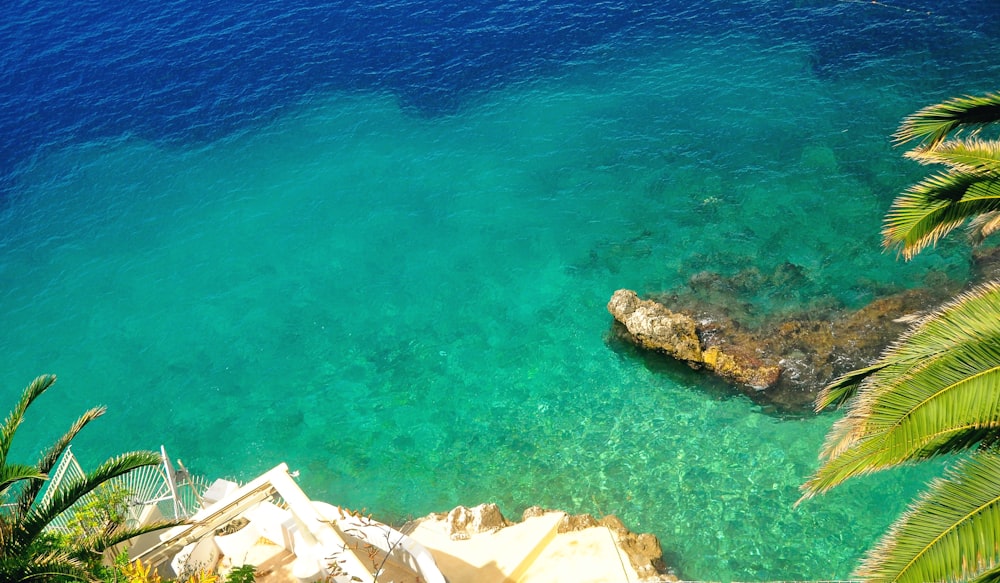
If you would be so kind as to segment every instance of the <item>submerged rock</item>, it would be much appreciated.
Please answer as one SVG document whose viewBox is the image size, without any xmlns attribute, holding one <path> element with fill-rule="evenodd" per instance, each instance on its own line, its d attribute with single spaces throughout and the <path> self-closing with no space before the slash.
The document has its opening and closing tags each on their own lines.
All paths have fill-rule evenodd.
<svg viewBox="0 0 1000 583">
<path fill-rule="evenodd" d="M 662 304 L 651 300 L 641 300 L 634 291 L 622 289 L 615 292 L 608 304 L 608 310 L 625 328 L 624 336 L 640 347 L 657 351 L 685 362 L 695 368 L 706 368 L 727 381 L 757 390 L 764 390 L 776 384 L 780 374 L 780 366 L 761 360 L 750 345 L 725 345 L 721 342 L 712 342 L 712 336 L 702 333 L 701 326 L 692 316 L 672 311 Z"/>
<path fill-rule="evenodd" d="M 972 272 L 973 278 L 977 281 L 990 281 L 1000 279 L 1000 247 L 976 247 L 972 253 Z"/>
<path fill-rule="evenodd" d="M 785 412 L 810 411 L 816 395 L 822 387 L 840 375 L 873 362 L 890 342 L 904 331 L 913 317 L 937 305 L 950 290 L 915 289 L 888 295 L 856 311 L 830 309 L 801 312 L 762 322 L 753 328 L 747 327 L 733 317 L 728 306 L 696 301 L 690 297 L 666 296 L 652 300 L 640 300 L 633 290 L 617 290 L 607 307 L 615 318 L 613 330 L 615 336 L 645 349 L 656 351 L 712 373 L 760 404 Z M 665 326 L 665 314 L 670 314 L 670 322 L 684 322 L 684 326 Z M 667 304 L 684 306 L 674 312 Z M 683 343 L 683 350 L 675 347 L 678 342 Z"/>
<path fill-rule="evenodd" d="M 628 290 L 617 290 L 608 304 L 608 311 L 626 327 L 637 345 L 647 349 L 656 350 L 680 360 L 700 364 L 704 362 L 696 324 L 691 317 L 671 311 L 661 304 L 647 300 L 640 300 L 635 292 Z"/>
</svg>

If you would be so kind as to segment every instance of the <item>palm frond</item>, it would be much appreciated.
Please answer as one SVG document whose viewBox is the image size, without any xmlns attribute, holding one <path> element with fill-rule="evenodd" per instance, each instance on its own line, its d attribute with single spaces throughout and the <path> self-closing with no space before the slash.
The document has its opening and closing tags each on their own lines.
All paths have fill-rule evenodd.
<svg viewBox="0 0 1000 583">
<path fill-rule="evenodd" d="M 35 540 L 26 548 L 11 544 L 11 539 L 5 536 L 0 547 L 0 581 L 46 582 L 56 580 L 64 581 L 70 579 L 85 581 L 93 580 L 88 574 L 85 561 L 70 548 L 66 547 L 58 537 L 42 536 Z"/>
<path fill-rule="evenodd" d="M 177 519 L 173 520 L 163 520 L 136 527 L 127 527 L 120 525 L 115 525 L 106 532 L 90 536 L 79 545 L 94 552 L 101 552 L 110 547 L 144 534 L 182 525 L 189 523 L 186 519 Z"/>
<path fill-rule="evenodd" d="M 151 451 L 138 451 L 123 454 L 108 460 L 82 478 L 71 480 L 59 488 L 54 495 L 45 504 L 33 507 L 21 520 L 15 533 L 16 543 L 25 544 L 37 537 L 42 531 L 55 517 L 64 512 L 84 496 L 105 482 L 141 467 L 159 465 L 162 461 L 159 454 Z"/>
<path fill-rule="evenodd" d="M 1000 583 L 1000 568 L 995 568 L 985 572 L 981 575 L 971 580 L 969 583 Z"/>
<path fill-rule="evenodd" d="M 951 140 L 943 142 L 933 148 L 919 147 L 905 153 L 904 156 L 924 164 L 943 164 L 954 170 L 962 173 L 977 174 L 992 173 L 1000 176 L 1000 142 L 970 137 L 963 140 Z"/>
<path fill-rule="evenodd" d="M 804 498 L 825 491 L 851 477 L 965 448 L 1000 434 L 1000 316 L 1000 281 L 974 288 L 919 320 L 896 342 L 885 350 L 876 365 L 856 372 L 865 373 L 843 418 L 833 425 L 820 455 L 824 461 L 814 475 L 803 485 Z"/>
<path fill-rule="evenodd" d="M 941 103 L 928 106 L 905 118 L 893 137 L 895 142 L 899 144 L 918 139 L 925 141 L 929 148 L 933 148 L 945 139 L 951 132 L 965 128 L 974 130 L 991 123 L 1000 121 L 1000 93 L 989 93 L 981 96 L 967 96 L 950 99 Z"/>
<path fill-rule="evenodd" d="M 47 475 L 38 471 L 36 467 L 32 466 L 17 464 L 6 464 L 0 467 L 0 497 L 12 486 L 25 481 L 29 484 L 24 487 L 30 487 L 32 482 L 40 485 L 47 479 Z"/>
<path fill-rule="evenodd" d="M 64 435 L 43 454 L 38 464 L 38 470 L 47 475 L 56 464 L 59 458 L 79 432 L 89 423 L 104 414 L 106 408 L 101 407 L 88 410 L 75 421 Z M 19 493 L 15 507 L 15 511 L 19 517 L 25 516 L 35 502 L 42 488 L 43 482 L 33 482 L 28 484 Z"/>
<path fill-rule="evenodd" d="M 842 406 L 854 396 L 865 378 L 887 365 L 878 363 L 870 366 L 845 373 L 821 389 L 817 396 L 814 409 L 818 413 L 832 405 Z"/>
<path fill-rule="evenodd" d="M 20 556 L 11 556 L 0 559 L 0 580 L 12 583 L 45 583 L 59 577 L 63 580 L 68 579 L 74 579 L 80 581 L 89 581 L 93 579 L 88 573 L 84 562 L 72 556 L 64 550 L 50 550 L 33 554 L 28 557 Z"/>
<path fill-rule="evenodd" d="M 5 419 L 0 427 L 0 467 L 6 463 L 7 457 L 15 432 L 22 422 L 25 412 L 32 402 L 53 384 L 57 378 L 53 375 L 43 375 L 34 379 L 25 389 L 18 403 Z"/>
<path fill-rule="evenodd" d="M 846 403 L 845 415 L 832 426 L 820 453 L 820 466 L 804 485 L 801 501 L 855 476 L 972 447 L 978 451 L 931 485 L 868 555 L 856 573 L 863 580 L 905 582 L 974 580 L 980 583 L 1000 583 L 1000 310 L 1000 281 L 973 289 L 923 317 L 885 351 L 874 364 L 842 375 L 822 390 L 816 401 L 817 410 Z M 985 126 L 1000 121 L 1000 92 L 979 96 L 964 96 L 929 106 L 905 118 L 893 138 L 897 144 L 920 140 L 918 146 L 904 155 L 923 164 L 943 164 L 947 169 L 910 187 L 895 199 L 883 222 L 883 247 L 896 248 L 907 261 L 968 221 L 970 242 L 976 244 L 1000 229 L 1000 141 L 977 138 Z"/>
<path fill-rule="evenodd" d="M 1000 179 L 988 178 L 979 175 L 951 172 L 930 177 L 911 187 L 895 199 L 883 222 L 883 246 L 887 249 L 898 247 L 905 259 L 910 259 L 926 247 L 932 245 L 970 218 L 1000 210 Z"/>
<path fill-rule="evenodd" d="M 1000 565 L 1000 507 L 1000 456 L 995 452 L 981 452 L 958 464 L 941 479 L 934 480 L 928 489 L 889 530 L 880 542 L 869 553 L 855 574 L 863 579 L 904 583 L 963 580 L 985 575 Z"/>
</svg>

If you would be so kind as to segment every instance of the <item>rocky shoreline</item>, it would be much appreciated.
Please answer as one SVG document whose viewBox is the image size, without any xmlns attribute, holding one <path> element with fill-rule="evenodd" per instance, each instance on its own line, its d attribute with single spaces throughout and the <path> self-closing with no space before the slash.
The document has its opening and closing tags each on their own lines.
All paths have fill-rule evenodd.
<svg viewBox="0 0 1000 583">
<path fill-rule="evenodd" d="M 922 290 L 911 290 L 879 299 L 859 310 L 826 317 L 813 317 L 807 314 L 769 322 L 759 328 L 751 329 L 732 318 L 706 307 L 699 310 L 674 311 L 659 301 L 639 299 L 633 290 L 617 290 L 607 306 L 615 319 L 611 334 L 616 338 L 681 361 L 695 369 L 702 369 L 718 377 L 759 404 L 771 406 L 785 412 L 799 412 L 811 409 L 816 394 L 827 383 L 842 374 L 872 362 L 890 342 L 901 334 L 913 318 L 938 304 L 937 296 Z"/>
<path fill-rule="evenodd" d="M 609 335 L 610 342 L 625 342 L 647 352 L 666 356 L 712 375 L 759 404 L 780 413 L 802 413 L 812 410 L 816 394 L 823 386 L 844 373 L 868 365 L 917 318 L 960 292 L 963 285 L 943 278 L 927 286 L 884 295 L 853 311 L 836 305 L 810 306 L 765 319 L 751 318 L 752 308 L 740 302 L 739 289 L 749 279 L 761 285 L 782 286 L 797 272 L 794 266 L 782 266 L 770 274 L 742 272 L 728 278 L 711 272 L 701 272 L 689 278 L 687 289 L 672 293 L 653 294 L 643 300 L 634 290 L 620 289 L 613 294 L 606 308 L 614 318 Z M 1000 247 L 974 250 L 970 284 L 1000 278 Z"/>
</svg>

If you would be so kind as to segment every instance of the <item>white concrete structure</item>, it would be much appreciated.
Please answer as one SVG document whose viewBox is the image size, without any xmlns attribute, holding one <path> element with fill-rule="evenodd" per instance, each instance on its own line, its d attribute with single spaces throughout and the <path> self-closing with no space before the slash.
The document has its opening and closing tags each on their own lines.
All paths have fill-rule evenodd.
<svg viewBox="0 0 1000 583">
<path fill-rule="evenodd" d="M 203 496 L 206 505 L 192 516 L 187 524 L 170 529 L 156 537 L 139 537 L 129 549 L 130 557 L 156 567 L 165 577 L 175 577 L 195 570 L 217 568 L 221 574 L 241 565 L 255 565 L 258 582 L 310 583 L 316 581 L 334 581 L 338 583 L 387 583 L 419 580 L 424 583 L 446 583 L 430 552 L 414 541 L 388 526 L 347 512 L 329 504 L 311 501 L 295 483 L 284 463 L 241 487 L 227 481 L 217 481 Z"/>
<path fill-rule="evenodd" d="M 561 512 L 548 512 L 512 525 L 485 532 L 455 536 L 447 519 L 423 518 L 409 536 L 430 551 L 449 583 L 637 583 L 643 580 L 620 549 L 614 533 L 605 526 L 596 526 L 579 531 L 560 533 L 560 526 L 567 514 Z"/>
<path fill-rule="evenodd" d="M 181 526 L 129 540 L 129 556 L 155 568 L 163 578 L 174 579 L 202 570 L 214 570 L 223 575 L 242 565 L 254 565 L 258 583 L 310 583 L 318 581 L 348 583 L 634 583 L 642 580 L 623 552 L 616 534 L 603 525 L 572 532 L 560 532 L 566 513 L 545 512 L 511 525 L 495 510 L 503 524 L 481 530 L 457 533 L 444 515 L 432 515 L 410 525 L 408 536 L 382 523 L 324 502 L 310 500 L 300 489 L 284 463 L 242 486 L 219 479 L 198 496 L 202 506 Z M 170 513 L 170 504 L 151 503 L 142 507 L 141 523 L 152 522 Z"/>
</svg>

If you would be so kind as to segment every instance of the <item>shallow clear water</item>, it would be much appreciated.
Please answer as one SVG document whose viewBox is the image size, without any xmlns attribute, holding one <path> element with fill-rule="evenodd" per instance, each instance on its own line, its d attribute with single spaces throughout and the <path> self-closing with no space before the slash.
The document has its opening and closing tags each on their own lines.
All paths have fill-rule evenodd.
<svg viewBox="0 0 1000 583">
<path fill-rule="evenodd" d="M 929 70 L 926 49 L 897 47 L 869 63 L 817 64 L 817 48 L 792 34 L 776 40 L 764 26 L 657 38 L 657 27 L 583 44 L 553 63 L 464 94 L 456 107 L 416 108 L 404 91 L 314 86 L 236 128 L 159 140 L 148 131 L 71 131 L 9 170 L 0 223 L 1 381 L 8 402 L 36 373 L 55 372 L 61 379 L 21 429 L 22 451 L 35 452 L 86 406 L 108 404 L 108 414 L 80 437 L 74 451 L 86 462 L 126 449 L 165 447 L 196 473 L 247 479 L 283 460 L 299 471 L 308 494 L 394 520 L 494 500 L 512 517 L 531 504 L 622 517 L 632 529 L 656 533 L 671 562 L 686 578 L 748 580 L 842 578 L 936 467 L 870 477 L 793 509 L 833 415 L 788 419 L 766 414 L 744 397 L 724 397 L 704 377 L 676 367 L 652 367 L 606 340 L 611 320 L 604 307 L 615 288 L 651 293 L 677 288 L 698 271 L 768 270 L 787 261 L 803 268 L 805 300 L 828 296 L 854 306 L 887 289 L 919 285 L 930 276 L 966 277 L 967 249 L 954 243 L 905 265 L 878 251 L 879 220 L 895 193 L 921 173 L 890 147 L 887 137 L 904 114 L 943 96 L 982 89 L 995 65 L 958 60 L 952 70 Z M 919 21 L 960 46 L 961 21 Z M 763 312 L 777 308 L 768 289 L 749 298 Z"/>
</svg>

